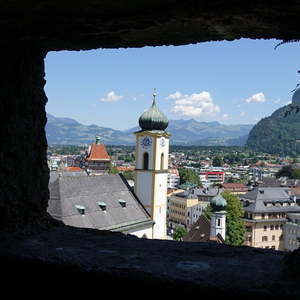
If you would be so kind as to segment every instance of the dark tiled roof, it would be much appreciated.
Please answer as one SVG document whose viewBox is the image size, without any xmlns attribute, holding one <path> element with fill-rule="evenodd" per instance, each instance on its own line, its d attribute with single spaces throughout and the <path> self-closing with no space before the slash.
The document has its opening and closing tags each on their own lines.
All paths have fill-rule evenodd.
<svg viewBox="0 0 300 300">
<path fill-rule="evenodd" d="M 281 187 L 282 182 L 278 179 L 274 177 L 265 177 L 263 178 L 262 179 L 262 183 L 259 184 L 260 187 Z"/>
<path fill-rule="evenodd" d="M 198 219 L 196 223 L 194 224 L 193 225 L 187 234 L 183 237 L 183 241 L 190 241 L 197 242 L 202 241 L 200 242 L 205 242 L 209 241 L 210 235 L 210 223 L 208 219 L 203 215 L 201 215 Z"/>
<path fill-rule="evenodd" d="M 224 243 L 224 240 L 221 235 L 218 234 L 215 238 L 210 237 L 210 221 L 203 215 L 201 215 L 198 219 L 196 223 L 192 226 L 189 232 L 183 237 L 183 241 L 190 242 L 207 242 L 214 241 L 220 243 Z"/>
<path fill-rule="evenodd" d="M 142 205 L 131 191 L 120 175 L 115 174 L 113 175 L 87 176 L 61 176 L 49 184 L 50 198 L 48 205 L 48 212 L 55 218 L 61 220 L 67 225 L 78 227 L 101 229 L 118 230 L 122 227 L 134 226 L 143 223 L 152 223 L 151 218 Z M 85 214 L 81 215 L 76 206 L 83 206 L 85 209 Z M 106 205 L 106 212 L 99 207 L 98 202 L 104 202 Z M 125 200 L 127 205 L 124 209 L 118 200 Z"/>
</svg>

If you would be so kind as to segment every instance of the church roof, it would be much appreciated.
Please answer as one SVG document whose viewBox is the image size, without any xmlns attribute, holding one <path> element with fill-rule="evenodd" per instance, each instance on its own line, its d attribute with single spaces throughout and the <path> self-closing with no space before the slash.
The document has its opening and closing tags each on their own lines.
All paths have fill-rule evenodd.
<svg viewBox="0 0 300 300">
<path fill-rule="evenodd" d="M 183 236 L 183 241 L 194 242 L 207 242 L 214 241 L 220 243 L 224 243 L 224 240 L 220 234 L 219 234 L 214 238 L 210 236 L 210 221 L 203 215 L 201 215 L 196 222 L 191 228 L 188 233 Z"/>
<path fill-rule="evenodd" d="M 155 100 L 156 95 L 154 92 L 153 97 L 153 99 L 152 106 L 140 116 L 139 120 L 139 124 L 141 128 L 143 131 L 148 130 L 154 130 L 163 131 L 167 128 L 168 124 L 168 120 L 167 117 L 157 108 Z"/>
<path fill-rule="evenodd" d="M 108 161 L 110 160 L 110 156 L 108 154 L 106 150 L 106 148 L 104 144 L 101 144 L 93 143 L 90 148 L 90 150 L 86 159 L 87 161 L 96 160 L 104 160 Z"/>
<path fill-rule="evenodd" d="M 49 184 L 50 198 L 48 204 L 48 213 L 56 219 L 61 220 L 64 224 L 76 227 L 100 229 L 101 230 L 111 230 L 122 231 L 138 226 L 151 225 L 153 222 L 146 210 L 133 193 L 122 175 L 116 174 L 99 176 L 59 176 Z M 81 214 L 84 210 L 84 215 Z"/>
</svg>

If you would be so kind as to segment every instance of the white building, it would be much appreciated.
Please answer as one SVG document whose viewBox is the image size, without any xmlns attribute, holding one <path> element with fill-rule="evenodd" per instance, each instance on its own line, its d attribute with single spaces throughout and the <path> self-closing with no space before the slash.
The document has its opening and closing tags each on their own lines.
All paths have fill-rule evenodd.
<svg viewBox="0 0 300 300">
<path fill-rule="evenodd" d="M 177 188 L 177 186 L 178 186 L 180 182 L 180 178 L 179 174 L 178 169 L 169 169 L 168 176 L 168 188 L 171 189 Z"/>
<path fill-rule="evenodd" d="M 300 213 L 288 213 L 287 216 L 288 221 L 284 224 L 283 229 L 283 231 L 284 247 L 286 251 L 292 251 L 298 249 L 300 246 Z"/>
</svg>

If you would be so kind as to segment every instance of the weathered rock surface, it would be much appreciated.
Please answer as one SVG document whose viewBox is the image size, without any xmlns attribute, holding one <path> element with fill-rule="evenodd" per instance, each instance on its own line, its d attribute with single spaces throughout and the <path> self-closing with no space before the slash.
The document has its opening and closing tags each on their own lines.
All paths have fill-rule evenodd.
<svg viewBox="0 0 300 300">
<path fill-rule="evenodd" d="M 96 283 L 98 288 L 102 291 L 109 285 L 113 286 L 112 294 L 121 291 L 123 296 L 143 290 L 147 295 L 158 293 L 158 287 L 163 292 L 183 293 L 194 290 L 198 295 L 208 294 L 212 296 L 227 296 L 232 298 L 249 296 L 256 297 L 300 297 L 300 283 L 289 277 L 285 270 L 284 259 L 285 253 L 277 251 L 258 249 L 246 247 L 236 247 L 226 246 L 214 243 L 193 243 L 162 240 L 147 240 L 112 232 L 81 229 L 62 226 L 54 227 L 49 230 L 29 236 L 18 233 L 11 234 L 5 233 L 0 234 L 1 244 L 0 252 L 1 270 L 6 275 L 1 286 L 6 287 L 5 283 L 11 280 L 25 284 L 29 282 L 35 282 L 44 286 L 49 285 L 49 280 L 53 282 L 53 288 L 63 287 L 67 290 L 71 286 L 84 290 Z M 30 276 L 25 275 L 30 272 Z"/>
<path fill-rule="evenodd" d="M 250 1 L 224 0 L 212 0 L 208 1 L 188 0 L 183 1 L 169 0 L 160 1 L 152 0 L 131 0 L 125 1 L 96 0 L 74 1 L 66 0 L 60 1 L 46 0 L 32 1 L 0 1 L 1 37 L 0 44 L 25 42 L 31 45 L 40 45 L 48 50 L 105 48 L 134 47 L 166 45 L 180 45 L 215 40 L 230 40 L 242 38 L 268 38 L 287 39 L 300 38 L 298 27 L 298 21 L 300 10 L 299 2 L 295 0 L 281 1 L 254 0 Z"/>
</svg>

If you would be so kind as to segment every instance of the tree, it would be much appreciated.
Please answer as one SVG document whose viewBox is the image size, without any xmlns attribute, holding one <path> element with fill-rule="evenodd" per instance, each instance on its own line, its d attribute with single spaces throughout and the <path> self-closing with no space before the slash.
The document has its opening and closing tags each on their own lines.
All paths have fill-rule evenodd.
<svg viewBox="0 0 300 300">
<path fill-rule="evenodd" d="M 107 171 L 111 174 L 118 174 L 119 172 L 117 168 L 111 163 L 109 165 L 109 171 Z"/>
<path fill-rule="evenodd" d="M 209 205 L 202 211 L 204 212 L 202 212 L 205 217 L 209 220 L 211 220 L 212 213 L 213 213 L 211 205 Z"/>
<path fill-rule="evenodd" d="M 183 237 L 187 232 L 186 228 L 184 227 L 177 227 L 175 230 L 174 234 L 173 235 L 173 239 L 177 241 L 182 241 Z"/>
<path fill-rule="evenodd" d="M 196 186 L 201 186 L 201 182 L 199 177 L 196 172 L 190 169 L 182 168 L 181 168 L 177 171 L 179 171 L 180 180 L 180 184 L 188 183 L 192 183 L 198 185 Z"/>
<path fill-rule="evenodd" d="M 214 157 L 214 158 L 212 163 L 214 167 L 221 167 L 223 164 L 223 159 L 221 157 L 218 156 Z"/>
<path fill-rule="evenodd" d="M 135 178 L 135 176 L 134 171 L 125 171 L 123 172 L 123 176 L 124 176 L 126 180 L 134 180 Z"/>
<path fill-rule="evenodd" d="M 287 177 L 291 179 L 300 179 L 300 169 L 293 168 L 292 165 L 286 165 L 288 166 L 283 166 L 276 174 L 275 176 L 278 178 L 281 177 Z"/>
<path fill-rule="evenodd" d="M 227 212 L 226 217 L 226 234 L 225 243 L 230 245 L 239 246 L 244 244 L 245 238 L 245 223 L 241 218 L 243 217 L 244 213 L 241 202 L 237 196 L 233 194 L 228 191 L 223 191 L 222 195 L 227 202 L 226 211 Z"/>
</svg>

